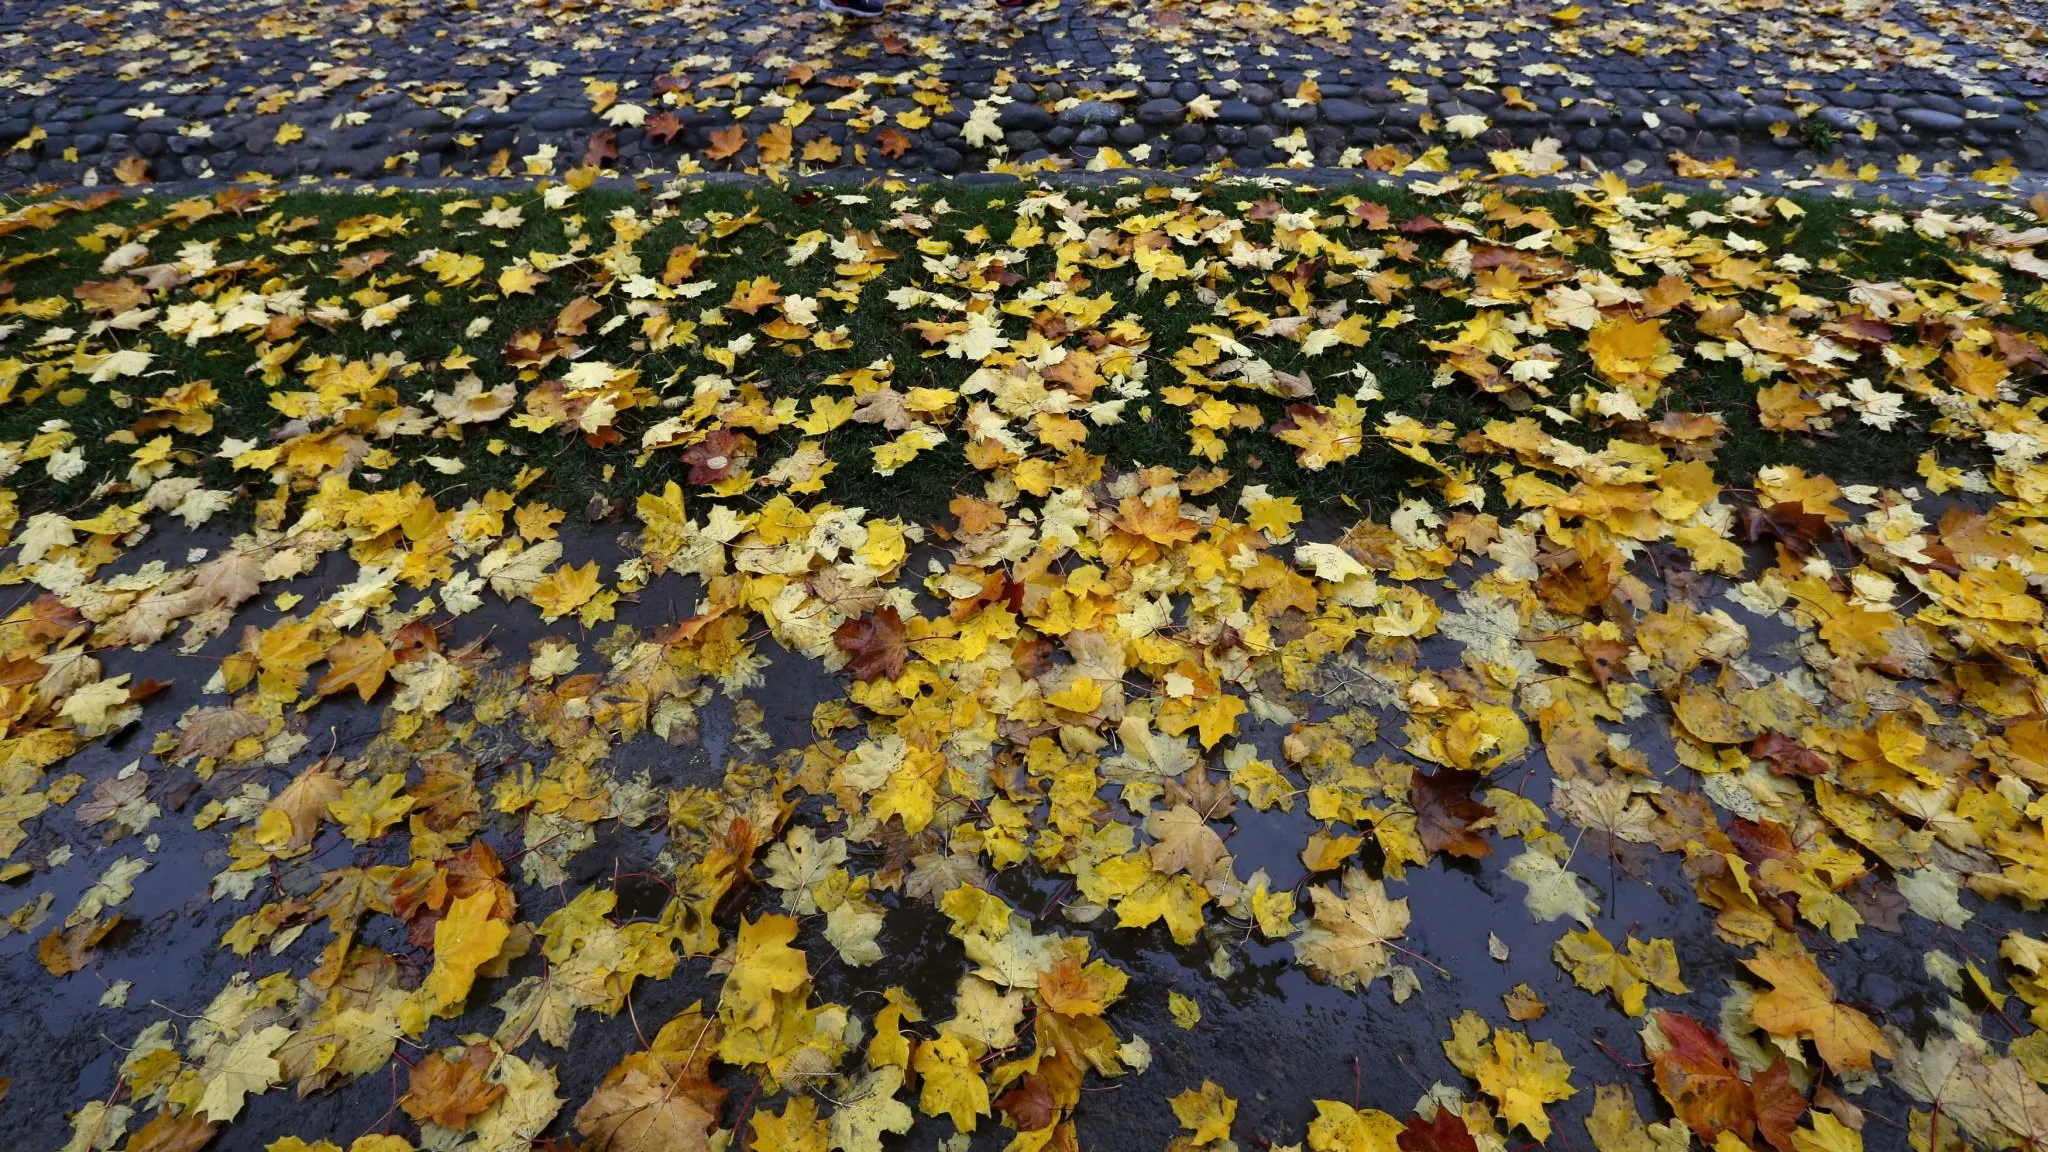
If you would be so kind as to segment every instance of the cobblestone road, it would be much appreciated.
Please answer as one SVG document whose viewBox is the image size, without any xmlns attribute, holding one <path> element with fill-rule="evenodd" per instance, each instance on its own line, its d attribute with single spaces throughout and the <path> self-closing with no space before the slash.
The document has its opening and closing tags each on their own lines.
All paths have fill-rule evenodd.
<svg viewBox="0 0 2048 1152">
<path fill-rule="evenodd" d="M 1528 0 L 1113 3 L 1043 0 L 1007 12 L 987 3 L 899 3 L 882 20 L 852 23 L 810 8 L 770 3 L 446 4 L 240 0 L 186 9 L 141 0 L 119 7 L 54 6 L 11 0 L 0 13 L 0 183 L 18 186 L 244 177 L 521 174 L 593 164 L 630 172 L 775 167 L 956 172 L 1036 166 L 1482 168 L 1543 172 L 1569 163 L 1658 175 L 1915 176 L 1991 179 L 2048 168 L 2048 10 L 2038 3 L 1728 0 L 1711 3 L 1535 3 Z"/>
</svg>

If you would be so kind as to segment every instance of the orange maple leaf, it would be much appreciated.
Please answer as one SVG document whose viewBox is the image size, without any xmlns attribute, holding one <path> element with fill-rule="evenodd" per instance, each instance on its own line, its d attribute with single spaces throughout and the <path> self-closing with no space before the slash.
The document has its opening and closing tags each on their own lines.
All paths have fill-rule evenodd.
<svg viewBox="0 0 2048 1152">
<path fill-rule="evenodd" d="M 793 146 L 792 131 L 788 125 L 778 123 L 762 133 L 756 142 L 760 160 L 764 163 L 777 164 L 787 163 L 791 159 Z"/>
<path fill-rule="evenodd" d="M 893 127 L 880 132 L 876 138 L 879 149 L 888 157 L 892 159 L 900 158 L 909 150 L 911 143 L 909 138 Z"/>
<path fill-rule="evenodd" d="M 668 143 L 680 132 L 683 126 L 680 120 L 673 112 L 665 111 L 648 118 L 643 125 L 644 131 L 649 138 L 656 139 L 663 143 Z"/>
<path fill-rule="evenodd" d="M 778 282 L 766 275 L 736 282 L 728 307 L 754 316 L 761 309 L 779 304 L 783 298 L 780 294 Z"/>
<path fill-rule="evenodd" d="M 709 134 L 710 142 L 704 153 L 707 158 L 713 160 L 724 160 L 738 153 L 746 144 L 747 138 L 743 129 L 737 125 L 732 125 L 725 128 L 713 130 Z"/>
<path fill-rule="evenodd" d="M 495 1103 L 505 1092 L 505 1086 L 485 1079 L 494 1061 L 494 1053 L 488 1044 L 479 1043 L 457 1050 L 453 1057 L 443 1052 L 435 1052 L 420 1060 L 412 1069 L 408 1091 L 400 1100 L 401 1108 L 416 1120 L 458 1130 L 466 1128 L 472 1119 Z"/>
</svg>

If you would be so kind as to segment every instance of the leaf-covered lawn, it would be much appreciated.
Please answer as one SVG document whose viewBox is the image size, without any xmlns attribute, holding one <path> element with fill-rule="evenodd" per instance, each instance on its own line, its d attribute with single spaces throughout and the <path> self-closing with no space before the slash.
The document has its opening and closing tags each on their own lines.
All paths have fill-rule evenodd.
<svg viewBox="0 0 2048 1152">
<path fill-rule="evenodd" d="M 1746 193 L 1689 198 L 1612 180 L 1545 195 L 1453 179 L 1404 191 L 1262 187 L 682 189 L 651 197 L 550 185 L 516 196 L 224 192 L 177 202 L 49 201 L 7 215 L 0 320 L 0 509 L 15 600 L 0 632 L 0 875 L 24 895 L 0 932 L 31 940 L 45 980 L 77 980 L 136 936 L 124 912 L 168 829 L 210 838 L 215 874 L 188 884 L 237 916 L 216 944 L 247 962 L 176 1009 L 132 1004 L 105 1090 L 73 1102 L 74 1149 L 190 1150 L 242 1129 L 250 1099 L 388 1078 L 394 1105 L 374 1133 L 260 1131 L 271 1150 L 865 1148 L 1000 1129 L 1012 1149 L 1075 1147 L 1104 1088 L 1167 1102 L 1183 1148 L 1229 1148 L 1240 1100 L 1200 1070 L 1159 1065 L 1136 1004 L 1201 1028 L 1204 992 L 1133 981 L 1115 947 L 1142 937 L 1224 975 L 1263 949 L 1388 1012 L 1428 1013 L 1458 1083 L 1414 1095 L 1289 1101 L 1309 1149 L 1439 1150 L 1576 1142 L 1550 1113 L 1572 1099 L 1598 1150 L 2017 1146 L 2048 1138 L 2045 940 L 1982 928 L 2046 897 L 2042 395 L 2048 201 L 1987 216 Z M 1469 1002 L 1453 967 L 1411 946 L 1422 925 L 1461 910 L 1408 899 L 1416 874 L 1485 861 L 1515 883 L 1560 972 L 1642 1037 L 1599 1068 L 1568 1062 L 1532 989 Z M 1922 935 L 1928 1015 L 1846 996 L 1845 942 L 1894 932 Z M 1698 955 L 1617 916 L 1616 891 L 1662 868 L 1683 879 Z M 937 990 L 886 981 L 904 916 L 942 924 L 958 951 Z M 638 1045 L 587 1092 L 561 1093 L 581 1022 L 628 1014 Z M 795 741 L 765 725 L 795 663 L 838 677 Z M 709 978 L 716 994 L 663 1020 L 633 1010 L 660 981 Z M 640 741 L 710 750 L 703 774 L 626 765 Z M 89 779 L 66 761 L 111 744 L 136 762 Z M 168 682 L 117 669 L 158 648 L 182 651 Z M 318 728 L 334 715 L 366 716 L 375 733 L 345 743 Z M 630 878 L 600 854 L 625 841 L 653 863 Z M 93 839 L 94 879 L 54 885 Z"/>
</svg>

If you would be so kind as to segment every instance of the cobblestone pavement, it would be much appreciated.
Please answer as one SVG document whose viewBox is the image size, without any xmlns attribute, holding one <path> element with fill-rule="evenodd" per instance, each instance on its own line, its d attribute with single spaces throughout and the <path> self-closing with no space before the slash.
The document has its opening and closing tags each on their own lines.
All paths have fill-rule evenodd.
<svg viewBox="0 0 2048 1152">
<path fill-rule="evenodd" d="M 6 0 L 0 26 L 0 186 L 71 185 L 246 177 L 527 174 L 595 165 L 631 173 L 773 168 L 959 172 L 1068 166 L 1369 168 L 1383 172 L 1468 166 L 1534 174 L 1587 165 L 1642 174 L 2002 181 L 2048 168 L 2048 6 L 2028 1 L 1716 0 L 1707 3 L 1497 0 L 1239 0 L 1154 4 L 1043 0 L 1007 12 L 987 3 L 902 3 L 876 22 L 851 22 L 807 7 L 761 2 L 439 3 L 237 0 L 180 8 L 144 0 L 100 8 Z"/>
</svg>

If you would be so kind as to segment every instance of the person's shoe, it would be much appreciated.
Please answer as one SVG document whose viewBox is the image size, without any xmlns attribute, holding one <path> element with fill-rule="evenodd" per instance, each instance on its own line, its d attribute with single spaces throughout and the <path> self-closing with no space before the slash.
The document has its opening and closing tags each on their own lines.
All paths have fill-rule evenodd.
<svg viewBox="0 0 2048 1152">
<path fill-rule="evenodd" d="M 850 18 L 864 19 L 875 18 L 883 15 L 885 6 L 882 0 L 819 0 L 819 6 L 826 11 Z"/>
</svg>

